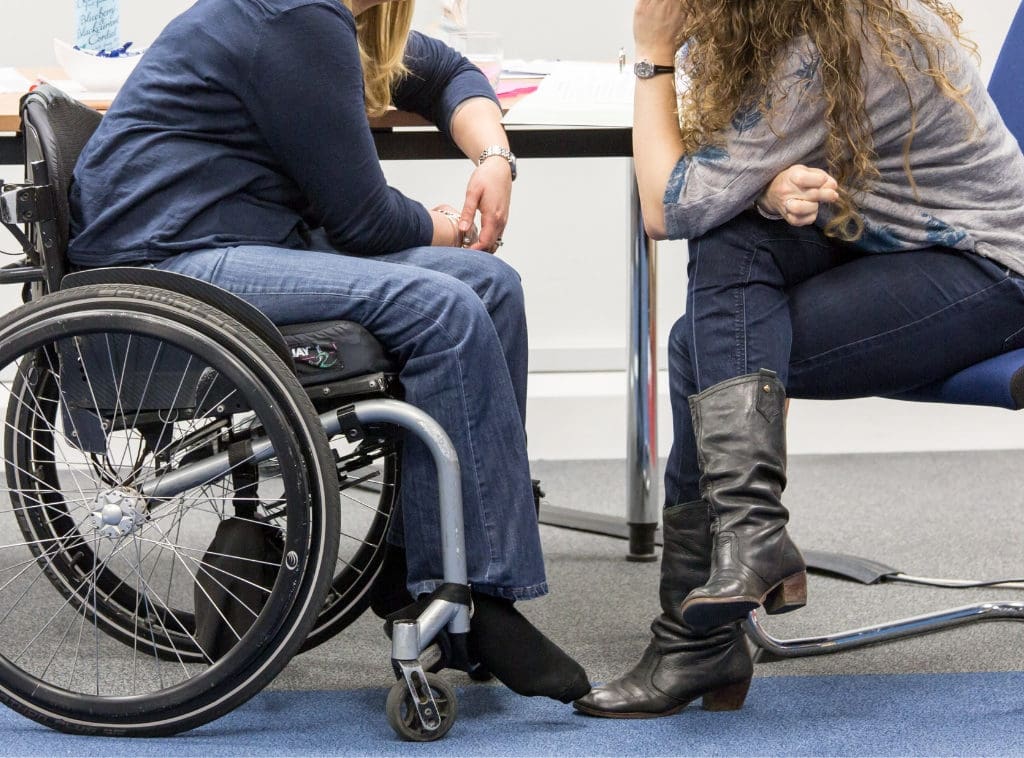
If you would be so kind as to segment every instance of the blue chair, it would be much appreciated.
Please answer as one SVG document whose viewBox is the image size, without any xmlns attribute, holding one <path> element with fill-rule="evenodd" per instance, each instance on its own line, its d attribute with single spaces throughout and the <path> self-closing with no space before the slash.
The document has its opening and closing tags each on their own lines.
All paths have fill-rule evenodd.
<svg viewBox="0 0 1024 758">
<path fill-rule="evenodd" d="M 1024 140 L 1024 105 L 1020 102 L 1021 90 L 1020 82 L 1024 76 L 1024 5 L 1017 12 L 1002 48 L 988 88 L 990 94 L 996 103 L 1005 122 L 1013 134 L 1017 136 L 1019 144 Z"/>
<path fill-rule="evenodd" d="M 766 632 L 753 612 L 744 623 L 744 630 L 758 650 L 758 661 L 826 654 L 935 631 L 984 620 L 1024 620 L 1024 602 L 991 602 L 961 607 L 872 626 L 823 636 L 783 640 L 773 638 Z M 902 400 L 996 407 L 1017 411 L 1024 408 L 1024 349 L 1018 349 L 971 366 L 944 380 L 893 397 Z M 1024 3 L 1017 12 L 1001 51 L 989 85 L 989 91 L 1007 125 L 1024 150 L 1024 88 L 1020 83 L 1024 78 Z M 886 565 L 852 556 L 805 550 L 808 566 L 868 584 L 872 584 L 886 579 L 938 584 L 938 582 L 910 577 Z M 939 586 L 966 587 L 986 584 L 951 579 Z"/>
</svg>

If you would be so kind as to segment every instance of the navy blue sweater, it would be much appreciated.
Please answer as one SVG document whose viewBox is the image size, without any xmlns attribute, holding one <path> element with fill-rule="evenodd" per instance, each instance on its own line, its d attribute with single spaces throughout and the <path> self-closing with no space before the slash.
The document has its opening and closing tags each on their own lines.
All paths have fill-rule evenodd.
<svg viewBox="0 0 1024 758">
<path fill-rule="evenodd" d="M 427 209 L 386 185 L 365 113 L 363 81 L 353 15 L 337 0 L 201 0 L 169 24 L 143 57 L 78 160 L 71 190 L 71 262 L 84 267 L 158 261 L 189 250 L 247 244 L 305 248 L 309 228 L 323 227 L 335 248 L 355 254 L 381 254 L 430 243 L 433 227 Z M 492 89 L 476 68 L 441 42 L 413 32 L 406 49 L 406 63 L 411 73 L 397 85 L 393 100 L 398 108 L 422 114 L 446 131 L 457 104 L 472 96 L 494 97 Z"/>
</svg>

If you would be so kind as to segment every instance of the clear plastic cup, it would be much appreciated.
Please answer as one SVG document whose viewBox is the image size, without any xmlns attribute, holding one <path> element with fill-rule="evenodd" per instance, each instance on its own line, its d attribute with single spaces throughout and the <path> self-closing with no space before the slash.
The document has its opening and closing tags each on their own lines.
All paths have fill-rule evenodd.
<svg viewBox="0 0 1024 758">
<path fill-rule="evenodd" d="M 499 34 L 488 32 L 475 32 L 468 31 L 451 34 L 451 44 L 453 48 L 462 54 L 482 71 L 492 86 L 496 87 L 500 78 L 503 62 L 503 53 L 502 40 Z"/>
</svg>

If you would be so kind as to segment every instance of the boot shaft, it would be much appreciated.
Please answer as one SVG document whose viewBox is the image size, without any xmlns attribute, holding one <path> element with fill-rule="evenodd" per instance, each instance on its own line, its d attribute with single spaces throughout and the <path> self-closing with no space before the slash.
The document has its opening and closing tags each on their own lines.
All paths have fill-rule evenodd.
<svg viewBox="0 0 1024 758">
<path fill-rule="evenodd" d="M 711 506 L 715 532 L 757 532 L 784 527 L 789 515 L 780 501 L 786 482 L 785 392 L 775 373 L 763 369 L 758 372 L 722 382 L 689 399 L 701 476 L 701 492 Z"/>
<path fill-rule="evenodd" d="M 711 516 L 707 503 L 702 499 L 665 508 L 663 512 L 663 547 L 660 578 L 659 593 L 662 610 L 667 614 L 675 613 L 683 599 L 693 589 L 702 585 L 707 581 L 710 571 L 712 543 L 711 528 Z"/>
<path fill-rule="evenodd" d="M 659 596 L 662 613 L 652 622 L 653 645 L 661 654 L 697 651 L 701 658 L 715 655 L 714 650 L 728 647 L 742 636 L 737 624 L 730 624 L 717 629 L 695 632 L 683 622 L 680 607 L 682 602 L 690 591 L 705 584 L 710 576 L 712 556 L 711 512 L 704 499 L 668 507 L 663 512 L 663 544 Z"/>
<path fill-rule="evenodd" d="M 666 508 L 663 513 L 663 548 L 659 594 L 662 612 L 651 624 L 652 640 L 643 659 L 630 676 L 661 694 L 686 701 L 698 692 L 718 689 L 722 683 L 749 682 L 752 664 L 742 631 L 736 622 L 708 630 L 695 631 L 683 622 L 680 606 L 687 594 L 705 583 L 710 575 L 712 555 L 711 513 L 706 501 L 699 500 Z"/>
<path fill-rule="evenodd" d="M 705 585 L 692 591 L 683 602 L 680 619 L 694 629 L 716 628 L 733 620 L 739 620 L 761 604 L 769 613 L 784 612 L 803 606 L 806 598 L 805 562 L 786 531 L 789 515 L 780 498 L 786 483 L 785 392 L 775 373 L 763 370 L 722 382 L 689 399 L 700 471 L 701 492 L 713 514 L 713 544 L 710 577 Z"/>
</svg>

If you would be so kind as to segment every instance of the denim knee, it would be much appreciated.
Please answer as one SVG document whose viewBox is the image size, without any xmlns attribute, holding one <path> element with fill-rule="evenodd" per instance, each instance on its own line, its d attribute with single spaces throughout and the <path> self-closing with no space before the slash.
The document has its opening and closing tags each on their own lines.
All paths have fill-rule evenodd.
<svg viewBox="0 0 1024 758">
<path fill-rule="evenodd" d="M 764 241 L 771 238 L 775 230 L 765 225 L 771 223 L 753 213 L 744 213 L 690 241 L 688 272 L 691 279 L 699 278 L 701 285 L 725 286 L 746 284 L 753 274 L 755 279 L 761 276 L 753 269 L 758 268 L 771 279 L 778 278 L 778 267 L 770 250 L 764 250 L 765 254 L 757 255 Z"/>
<path fill-rule="evenodd" d="M 471 285 L 447 275 L 442 274 L 433 276 L 442 280 L 434 282 L 436 302 L 440 312 L 435 314 L 437 323 L 457 341 L 463 341 L 471 331 L 483 325 L 491 323 L 490 307 Z"/>
<path fill-rule="evenodd" d="M 480 273 L 483 285 L 480 295 L 488 309 L 501 308 L 517 313 L 525 311 L 525 298 L 521 279 L 519 273 L 510 265 L 501 259 L 493 256 L 480 259 Z"/>
<path fill-rule="evenodd" d="M 707 243 L 714 247 L 720 247 L 742 249 L 755 245 L 775 231 L 771 222 L 752 212 L 743 212 L 731 219 L 695 238 L 691 242 Z"/>
</svg>

